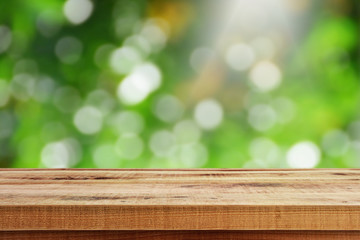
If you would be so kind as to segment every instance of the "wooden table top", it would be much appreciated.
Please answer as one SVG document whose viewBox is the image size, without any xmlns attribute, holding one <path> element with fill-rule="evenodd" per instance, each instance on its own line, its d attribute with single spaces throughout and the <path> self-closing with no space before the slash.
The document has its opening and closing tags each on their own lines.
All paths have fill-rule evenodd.
<svg viewBox="0 0 360 240">
<path fill-rule="evenodd" d="M 360 230 L 360 169 L 305 169 L 292 170 L 282 169 L 256 170 L 234 169 L 181 169 L 177 170 L 163 169 L 118 169 L 114 170 L 88 169 L 0 169 L 0 230 L 171 230 L 321 230 Z"/>
</svg>

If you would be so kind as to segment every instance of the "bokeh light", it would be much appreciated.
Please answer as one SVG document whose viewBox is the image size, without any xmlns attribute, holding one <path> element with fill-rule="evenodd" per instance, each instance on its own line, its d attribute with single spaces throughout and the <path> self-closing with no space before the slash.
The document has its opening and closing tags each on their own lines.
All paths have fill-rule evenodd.
<svg viewBox="0 0 360 240">
<path fill-rule="evenodd" d="M 48 143 L 41 151 L 41 159 L 42 163 L 45 167 L 52 168 L 62 168 L 71 167 L 75 166 L 78 161 L 80 161 L 82 153 L 81 152 L 81 148 L 77 140 L 69 138 L 70 139 L 64 139 L 60 141 Z"/>
<path fill-rule="evenodd" d="M 161 81 L 161 75 L 160 71 L 154 64 L 150 63 L 146 63 L 136 67 L 131 74 L 124 79 L 119 85 L 117 90 L 117 94 L 120 100 L 124 103 L 130 105 L 134 105 L 139 103 L 146 99 L 150 93 L 160 87 Z"/>
<path fill-rule="evenodd" d="M 271 62 L 267 61 L 263 61 L 258 63 L 257 63 L 251 71 L 250 76 L 250 78 L 255 88 L 260 91 L 270 91 L 277 88 L 280 85 L 282 76 L 280 71 L 278 67 Z"/>
<path fill-rule="evenodd" d="M 320 1 L 271 0 L 184 1 L 180 0 L 137 0 L 64 0 L 42 0 L 29 4 L 7 1 L 5 10 L 0 12 L 0 167 L 147 168 L 190 168 L 194 167 L 215 168 L 311 168 L 360 167 L 360 59 L 359 49 L 360 1 L 350 0 Z"/>
<path fill-rule="evenodd" d="M 230 67 L 231 67 L 235 70 L 239 71 L 243 71 L 247 69 L 252 65 L 255 60 L 255 55 L 253 51 L 250 47 L 245 44 L 236 44 L 230 47 L 227 51 L 226 56 L 226 60 Z"/>
<path fill-rule="evenodd" d="M 129 47 L 121 47 L 123 48 L 116 49 L 111 55 L 110 64 L 114 71 L 120 74 L 126 74 L 132 71 L 135 66 L 141 63 L 142 59 L 140 54 L 133 48 Z"/>
<path fill-rule="evenodd" d="M 100 131 L 102 127 L 103 119 L 103 117 L 101 111 L 94 107 L 90 106 L 86 106 L 81 108 L 75 113 L 74 120 L 74 124 L 79 131 L 84 134 L 94 134 Z"/>
<path fill-rule="evenodd" d="M 313 143 L 308 141 L 303 141 L 305 142 L 300 142 L 293 145 L 287 153 L 286 157 L 288 165 L 293 168 L 312 168 L 316 166 L 319 162 L 320 160 L 320 151 L 318 147 Z"/>
<path fill-rule="evenodd" d="M 170 95 L 164 95 L 159 97 L 156 101 L 154 105 L 154 114 L 161 120 L 165 122 L 170 122 L 168 123 L 174 122 L 182 117 L 184 111 L 184 107 L 182 103 L 175 97 Z"/>
<path fill-rule="evenodd" d="M 221 124 L 223 117 L 223 111 L 222 107 L 216 100 L 212 99 L 206 99 L 208 100 L 204 100 L 197 104 L 196 109 L 195 107 L 194 117 L 199 126 L 205 129 L 213 129 L 217 127 L 217 126 Z"/>
<path fill-rule="evenodd" d="M 90 16 L 93 10 L 93 5 L 92 1 L 88 0 L 67 0 L 64 5 L 64 6 L 63 10 L 66 17 L 71 23 L 76 24 L 80 24 L 86 21 Z"/>
</svg>

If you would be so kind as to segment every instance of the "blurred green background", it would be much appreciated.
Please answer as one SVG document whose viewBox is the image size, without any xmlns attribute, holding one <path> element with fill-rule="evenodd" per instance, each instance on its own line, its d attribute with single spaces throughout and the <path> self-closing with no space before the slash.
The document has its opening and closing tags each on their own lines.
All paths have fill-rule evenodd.
<svg viewBox="0 0 360 240">
<path fill-rule="evenodd" d="M 0 167 L 47 168 L 77 167 L 82 168 L 185 168 L 199 167 L 220 168 L 305 168 L 360 167 L 360 102 L 359 51 L 360 1 L 342 0 L 229 0 L 225 1 L 213 0 L 106 0 L 16 0 L 0 2 Z"/>
</svg>

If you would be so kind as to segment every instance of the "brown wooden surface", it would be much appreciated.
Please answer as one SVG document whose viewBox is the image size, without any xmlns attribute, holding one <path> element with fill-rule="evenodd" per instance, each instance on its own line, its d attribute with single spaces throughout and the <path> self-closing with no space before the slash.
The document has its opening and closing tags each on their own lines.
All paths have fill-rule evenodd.
<svg viewBox="0 0 360 240">
<path fill-rule="evenodd" d="M 228 169 L 148 170 L 49 170 L 1 169 L 0 174 L 0 230 L 211 230 L 360 230 L 360 170 L 351 169 L 287 170 L 250 170 Z"/>
<path fill-rule="evenodd" d="M 68 239 L 85 240 L 134 240 L 138 239 L 157 240 L 225 240 L 223 239 L 232 240 L 315 240 L 356 240 L 360 239 L 360 232 L 356 231 L 275 231 L 216 231 L 212 230 L 204 231 L 182 231 L 26 231 L 0 232 L 0 240 L 42 240 L 49 239 L 54 240 L 59 239 L 64 240 Z"/>
</svg>

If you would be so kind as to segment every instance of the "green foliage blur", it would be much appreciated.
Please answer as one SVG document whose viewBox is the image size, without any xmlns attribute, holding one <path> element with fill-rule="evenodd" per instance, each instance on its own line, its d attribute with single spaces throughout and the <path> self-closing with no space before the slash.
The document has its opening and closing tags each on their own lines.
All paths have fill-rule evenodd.
<svg viewBox="0 0 360 240">
<path fill-rule="evenodd" d="M 16 0 L 0 2 L 0 167 L 29 168 L 213 168 L 360 168 L 360 67 L 359 56 L 360 2 L 356 0 L 275 0 L 271 1 L 261 0 L 198 1 L 188 0 Z"/>
</svg>

